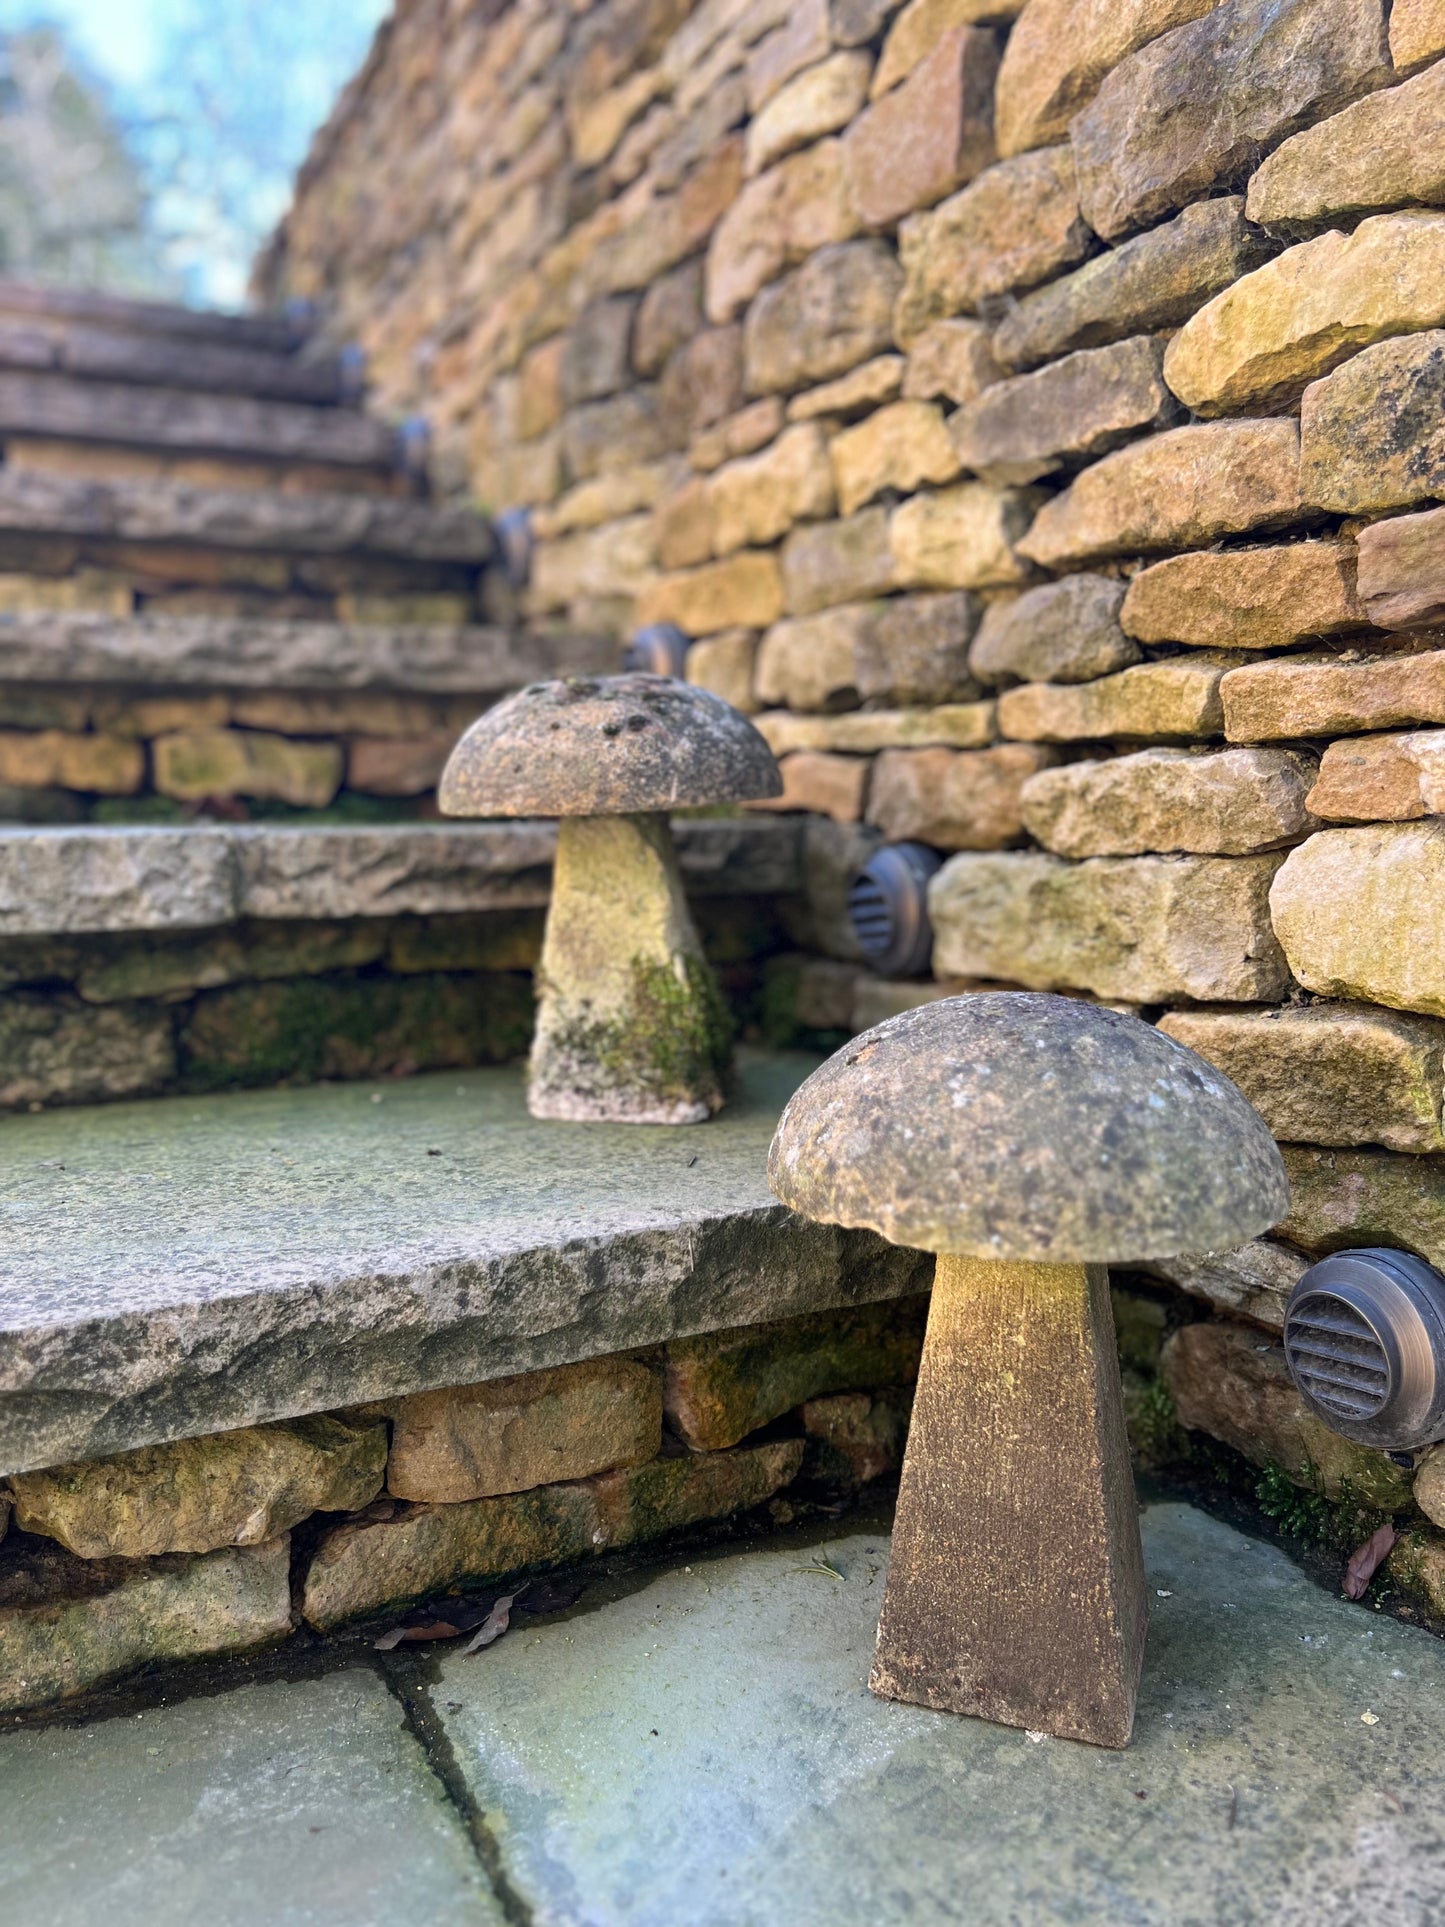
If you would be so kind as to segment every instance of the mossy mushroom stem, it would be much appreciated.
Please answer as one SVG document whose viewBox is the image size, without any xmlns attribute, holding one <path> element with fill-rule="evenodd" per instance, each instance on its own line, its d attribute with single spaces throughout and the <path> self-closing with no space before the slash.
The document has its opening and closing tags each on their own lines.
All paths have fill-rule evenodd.
<svg viewBox="0 0 1445 1927">
<path fill-rule="evenodd" d="M 1289 1207 L 1283 1163 L 1265 1125 L 1234 1086 L 1203 1060 L 1139 1019 L 1049 995 L 992 994 L 945 1000 L 899 1016 L 854 1040 L 804 1083 L 786 1108 L 770 1153 L 770 1184 L 781 1200 L 812 1219 L 874 1229 L 893 1241 L 938 1253 L 931 1311 L 903 1472 L 871 1686 L 880 1695 L 1118 1748 L 1131 1734 L 1147 1619 L 1141 1549 L 1110 1306 L 1107 1265 L 1233 1247 L 1276 1223 Z"/>
<path fill-rule="evenodd" d="M 538 1118 L 674 1125 L 701 1122 L 722 1107 L 731 1055 L 731 1025 L 686 902 L 667 814 L 675 808 L 777 795 L 782 781 L 766 742 L 738 712 L 706 691 L 658 675 L 628 674 L 535 684 L 482 717 L 459 743 L 444 773 L 438 797 L 444 813 L 461 816 L 552 815 L 561 819 L 553 885 L 538 981 L 538 1016 L 529 1065 L 528 1104 Z"/>
</svg>

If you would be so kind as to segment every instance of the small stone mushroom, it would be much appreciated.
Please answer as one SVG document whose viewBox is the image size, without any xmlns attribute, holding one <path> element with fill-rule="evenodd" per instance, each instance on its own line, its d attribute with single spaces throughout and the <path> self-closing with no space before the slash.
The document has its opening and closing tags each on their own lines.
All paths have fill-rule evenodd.
<svg viewBox="0 0 1445 1927">
<path fill-rule="evenodd" d="M 939 1253 L 923 1359 L 905 1459 L 871 1687 L 884 1696 L 1116 1748 L 1129 1742 L 1147 1621 L 1143 1568 L 1106 1266 L 1237 1246 L 1280 1220 L 1290 1200 L 1283 1164 L 1267 1128 L 1234 1085 L 1204 1060 L 1140 1019 L 1053 995 L 989 992 L 939 1001 L 907 1012 L 857 1037 L 805 1081 L 786 1107 L 771 1148 L 768 1178 L 777 1197 L 807 1218 L 874 1230 L 893 1242 Z"/>
<path fill-rule="evenodd" d="M 686 902 L 668 820 L 670 810 L 778 795 L 782 776 L 764 739 L 741 714 L 710 692 L 666 677 L 635 673 L 548 681 L 529 686 L 482 716 L 457 743 L 440 780 L 439 807 L 451 817 L 560 817 L 552 894 L 538 978 L 539 1012 L 529 1065 L 528 1104 L 534 1117 L 557 1120 L 673 1124 L 701 1122 L 721 1108 L 731 1052 L 731 1025 Z"/>
</svg>

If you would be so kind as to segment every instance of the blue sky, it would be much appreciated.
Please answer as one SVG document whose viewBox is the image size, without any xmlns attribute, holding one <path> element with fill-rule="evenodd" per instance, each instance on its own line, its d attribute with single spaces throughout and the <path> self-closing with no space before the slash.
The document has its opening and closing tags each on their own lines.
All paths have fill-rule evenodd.
<svg viewBox="0 0 1445 1927">
<path fill-rule="evenodd" d="M 284 210 L 291 176 L 338 92 L 357 67 L 390 0 L 0 0 L 0 33 L 48 23 L 59 27 L 110 92 L 156 187 L 154 227 L 164 232 L 167 260 L 193 298 L 233 306 L 243 299 L 250 251 Z"/>
</svg>

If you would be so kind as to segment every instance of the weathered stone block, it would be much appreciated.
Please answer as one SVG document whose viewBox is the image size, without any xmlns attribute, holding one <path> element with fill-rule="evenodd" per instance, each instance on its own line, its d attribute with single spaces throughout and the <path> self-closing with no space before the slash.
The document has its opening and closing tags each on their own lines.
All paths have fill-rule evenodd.
<svg viewBox="0 0 1445 1927">
<path fill-rule="evenodd" d="M 343 752 L 339 744 L 304 742 L 262 732 L 219 729 L 182 732 L 158 738 L 152 746 L 155 788 L 161 793 L 184 801 L 235 795 L 284 801 L 301 807 L 320 808 L 332 801 L 343 775 Z"/>
<path fill-rule="evenodd" d="M 1108 241 L 1151 225 L 1217 187 L 1239 185 L 1263 153 L 1300 128 L 1331 113 L 1392 79 L 1383 0 L 1230 0 L 1140 49 L 1115 68 L 1071 127 L 1083 214 L 1093 229 Z"/>
<path fill-rule="evenodd" d="M 871 709 L 837 715 L 801 716 L 788 711 L 767 712 L 756 717 L 756 726 L 778 757 L 802 749 L 868 754 L 884 750 L 925 748 L 970 749 L 989 747 L 995 742 L 994 705 L 988 701 L 891 710 Z"/>
<path fill-rule="evenodd" d="M 869 92 L 875 100 L 907 78 L 949 32 L 958 27 L 998 23 L 1019 13 L 1024 0 L 908 0 L 893 20 L 879 56 Z M 881 8 L 880 23 L 891 8 Z"/>
<path fill-rule="evenodd" d="M 1148 1274 L 1173 1284 L 1219 1309 L 1235 1313 L 1275 1332 L 1282 1332 L 1289 1295 L 1310 1261 L 1294 1248 L 1270 1239 L 1260 1239 L 1231 1251 L 1203 1254 L 1182 1254 L 1168 1259 L 1151 1261 L 1145 1268 Z"/>
<path fill-rule="evenodd" d="M 999 698 L 998 718 L 1001 735 L 1018 740 L 1064 742 L 1112 739 L 1205 738 L 1222 733 L 1223 717 L 1220 685 L 1234 658 L 1203 654 L 1143 663 L 1115 674 L 1082 684 L 1028 684 L 1004 691 Z"/>
<path fill-rule="evenodd" d="M 1278 1140 L 1339 1146 L 1378 1144 L 1397 1151 L 1428 1154 L 1445 1151 L 1441 1127 L 1442 1085 L 1445 1081 L 1445 1024 L 1426 1017 L 1390 1013 L 1355 1004 L 1320 1003 L 1271 1011 L 1199 1010 L 1169 1012 L 1160 1027 L 1227 1073 L 1264 1118 Z"/>
<path fill-rule="evenodd" d="M 1017 682 L 1073 683 L 1090 681 L 1138 663 L 1142 653 L 1119 625 L 1119 613 L 1125 598 L 1125 585 L 1108 577 L 1080 574 L 1024 591 L 1017 599 L 994 601 L 986 611 L 969 654 L 969 667 L 984 684 L 1001 685 Z"/>
<path fill-rule="evenodd" d="M 897 401 L 874 412 L 865 421 L 836 435 L 829 447 L 841 514 L 848 515 L 886 489 L 908 494 L 925 485 L 948 482 L 958 473 L 960 461 L 938 405 L 922 401 Z"/>
<path fill-rule="evenodd" d="M 827 0 L 797 0 L 795 4 L 772 15 L 779 23 L 753 45 L 746 62 L 749 109 L 756 115 L 787 81 L 794 75 L 826 56 L 831 46 Z M 757 37 L 757 23 L 744 26 L 744 36 L 749 39 Z"/>
<path fill-rule="evenodd" d="M 1395 67 L 1401 73 L 1405 73 L 1445 53 L 1445 0 L 1394 0 L 1390 20 L 1390 48 Z"/>
<path fill-rule="evenodd" d="M 694 644 L 688 649 L 685 666 L 685 680 L 718 695 L 745 714 L 751 714 L 758 706 L 753 691 L 754 670 L 757 651 L 757 637 L 752 630 L 733 629 Z"/>
<path fill-rule="evenodd" d="M 967 665 L 969 641 L 979 621 L 979 603 L 972 595 L 959 593 L 904 596 L 877 602 L 851 604 L 774 625 L 762 642 L 758 657 L 757 690 L 760 701 L 802 711 L 839 709 L 863 701 L 913 704 L 966 701 L 980 693 Z"/>
<path fill-rule="evenodd" d="M 1119 621 L 1127 634 L 1144 643 L 1178 642 L 1203 647 L 1261 650 L 1283 648 L 1307 638 L 1332 635 L 1360 627 L 1367 619 L 1356 593 L 1356 556 L 1350 544 L 1321 540 L 1247 550 L 1209 551 L 1171 558 L 1145 569 L 1131 579 Z"/>
<path fill-rule="evenodd" d="M 0 730 L 0 784 L 24 788 L 58 788 L 107 795 L 131 795 L 141 788 L 145 773 L 145 751 L 140 744 L 117 735 L 101 733 L 71 733 L 53 728 L 25 732 Z"/>
<path fill-rule="evenodd" d="M 1221 1320 L 1185 1325 L 1166 1342 L 1162 1370 L 1182 1422 L 1189 1429 L 1207 1432 L 1255 1463 L 1278 1467 L 1298 1484 L 1335 1498 L 1348 1489 L 1355 1497 L 1391 1510 L 1407 1503 L 1410 1478 L 1381 1452 L 1358 1446 L 1334 1433 L 1310 1413 L 1290 1378 L 1282 1346 L 1261 1343 L 1258 1329 Z"/>
<path fill-rule="evenodd" d="M 1437 1618 L 1445 1618 L 1445 1540 L 1428 1530 L 1416 1529 L 1403 1534 L 1385 1562 L 1384 1570 L 1390 1580 L 1423 1605 L 1427 1613 Z"/>
<path fill-rule="evenodd" d="M 1225 734 L 1233 741 L 1263 741 L 1387 729 L 1415 722 L 1445 722 L 1445 650 L 1415 654 L 1288 657 L 1231 670 L 1221 686 Z"/>
<path fill-rule="evenodd" d="M 730 1446 L 809 1399 L 830 1393 L 911 1383 L 916 1376 L 926 1313 L 925 1300 L 908 1299 L 672 1342 L 666 1352 L 665 1409 L 670 1426 L 697 1452 Z"/>
<path fill-rule="evenodd" d="M 366 1506 L 380 1491 L 386 1467 L 386 1429 L 382 1423 L 352 1425 L 332 1417 L 320 1416 L 143 1448 L 111 1458 L 11 1476 L 19 1528 L 55 1539 L 83 1559 L 146 1558 L 177 1552 L 206 1553 L 225 1546 L 262 1546 L 317 1511 L 352 1511 Z"/>
<path fill-rule="evenodd" d="M 728 460 L 754 452 L 765 446 L 781 432 L 785 419 L 782 401 L 770 395 L 741 409 L 694 436 L 688 445 L 687 460 L 694 470 L 711 472 Z"/>
<path fill-rule="evenodd" d="M 999 61 L 997 36 L 979 28 L 957 27 L 948 31 L 901 85 L 872 103 L 842 138 L 852 201 L 866 227 L 885 228 L 918 209 L 929 207 L 975 176 L 993 160 L 993 96 Z"/>
<path fill-rule="evenodd" d="M 929 900 L 935 931 L 934 974 L 1017 983 L 1032 989 L 1085 989 L 1102 998 L 1147 1004 L 1184 998 L 1204 1002 L 1271 1002 L 1281 996 L 1289 983 L 1287 967 L 1269 922 L 1268 888 L 1280 859 L 1270 855 L 1242 858 L 1147 856 L 1127 859 L 1097 858 L 1074 864 L 1044 853 L 962 854 L 950 859 L 930 885 Z"/>
<path fill-rule="evenodd" d="M 867 99 L 871 67 L 867 54 L 841 50 L 800 73 L 775 94 L 749 124 L 746 140 L 746 172 L 754 176 L 791 152 L 848 126 Z"/>
<path fill-rule="evenodd" d="M 1315 1258 L 1337 1250 L 1382 1245 L 1412 1250 L 1437 1266 L 1445 1265 L 1445 1164 L 1440 1159 L 1401 1155 L 1385 1150 L 1319 1148 L 1301 1145 L 1281 1146 L 1291 1188 L 1291 1209 L 1276 1233 Z"/>
<path fill-rule="evenodd" d="M 1032 0 L 1010 37 L 998 79 L 996 114 L 999 152 L 1007 156 L 1067 138 L 1071 119 L 1091 102 L 1105 76 L 1135 49 L 1208 11 L 1217 0 L 1038 0 Z"/>
<path fill-rule="evenodd" d="M 862 240 L 821 248 L 800 268 L 764 290 L 749 308 L 744 328 L 745 384 L 750 395 L 792 391 L 836 376 L 892 345 L 892 309 L 903 277 L 890 249 L 880 241 Z"/>
<path fill-rule="evenodd" d="M 795 528 L 785 541 L 780 558 L 786 613 L 796 616 L 882 594 L 895 585 L 895 568 L 887 510 L 874 506 L 843 520 Z"/>
<path fill-rule="evenodd" d="M 1023 823 L 1035 840 L 1056 854 L 1073 858 L 1177 852 L 1234 856 L 1255 854 L 1294 841 L 1318 827 L 1305 802 L 1316 768 L 1312 758 L 1280 750 L 1238 749 L 1204 753 L 1157 747 L 1107 761 L 1076 763 L 1043 773 L 1026 784 L 1022 800 Z"/>
<path fill-rule="evenodd" d="M 1445 885 L 1445 823 L 1431 822 L 1365 826 L 1321 831 L 1291 853 L 1270 891 L 1273 926 L 1297 980 L 1320 995 L 1445 1016 L 1445 974 L 1441 968 L 1441 892 Z"/>
<path fill-rule="evenodd" d="M 1414 1501 L 1432 1522 L 1438 1525 L 1445 1522 L 1445 1454 L 1436 1446 L 1417 1466 L 1412 1491 Z M 1445 1581 L 1445 1562 L 1441 1563 L 1441 1578 Z M 1440 1596 L 1445 1599 L 1445 1584 L 1440 1587 Z"/>
<path fill-rule="evenodd" d="M 1150 337 L 1138 337 L 1114 346 L 1075 353 L 1039 371 L 1000 382 L 960 409 L 949 424 L 960 464 L 996 485 L 1025 484 L 1100 456 L 1141 430 L 1166 423 L 1177 411 L 1162 375 L 1163 344 Z"/>
<path fill-rule="evenodd" d="M 934 320 L 976 310 L 991 299 L 1032 287 L 1080 261 L 1091 251 L 1092 239 L 1079 214 L 1071 151 L 1064 146 L 1022 156 L 987 169 L 978 179 L 935 209 L 906 219 L 899 229 L 899 247 L 905 282 L 894 312 L 894 335 L 899 345 L 909 350 Z"/>
<path fill-rule="evenodd" d="M 914 342 L 907 359 L 902 390 L 905 399 L 918 400 L 940 399 L 962 404 L 973 400 L 1003 374 L 992 354 L 990 328 L 979 320 L 962 319 L 937 321 L 924 329 Z"/>
<path fill-rule="evenodd" d="M 903 356 L 888 354 L 874 357 L 848 373 L 792 397 L 787 404 L 787 420 L 796 421 L 827 417 L 842 421 L 857 419 L 879 406 L 895 401 L 901 392 L 905 364 Z"/>
<path fill-rule="evenodd" d="M 1023 296 L 998 324 L 993 337 L 994 354 L 1005 368 L 1024 369 L 1072 350 L 1101 346 L 1136 334 L 1164 330 L 1187 320 L 1201 305 L 1267 259 L 1274 245 L 1245 221 L 1242 196 L 1198 202 L 1168 222 L 1093 259 L 1062 278 Z"/>
<path fill-rule="evenodd" d="M 1438 66 L 1397 87 L 1363 98 L 1324 122 L 1296 134 L 1266 158 L 1249 183 L 1246 208 L 1250 219 L 1285 232 L 1302 231 L 1343 215 L 1414 204 L 1437 205 L 1445 200 L 1445 70 Z"/>
<path fill-rule="evenodd" d="M 613 395 L 627 384 L 630 371 L 629 347 L 637 301 L 632 296 L 614 296 L 589 304 L 566 334 L 562 353 L 560 375 L 564 408 Z"/>
<path fill-rule="evenodd" d="M 1389 337 L 1439 326 L 1445 315 L 1445 214 L 1417 210 L 1368 218 L 1349 236 L 1335 230 L 1293 247 L 1240 280 L 1194 315 L 1171 341 L 1163 368 L 1170 387 L 1191 410 L 1204 417 L 1249 411 L 1272 412 L 1292 407 L 1308 386 L 1365 347 Z"/>
<path fill-rule="evenodd" d="M 238 986 L 202 994 L 180 1022 L 181 1079 L 190 1088 L 207 1090 L 290 1081 L 377 1076 L 400 1070 L 436 1069 L 505 1062 L 523 1055 L 531 1038 L 533 1012 L 530 981 L 523 975 L 499 972 L 484 978 L 423 973 L 394 980 L 384 976 L 337 976 Z"/>
<path fill-rule="evenodd" d="M 385 1470 L 387 1490 L 401 1499 L 452 1503 L 512 1493 L 643 1463 L 661 1448 L 662 1406 L 660 1379 L 644 1365 L 624 1358 L 610 1358 L 411 1396 L 389 1407 L 393 1438 Z"/>
<path fill-rule="evenodd" d="M 1373 345 L 1306 390 L 1302 401 L 1300 482 L 1303 498 L 1309 505 L 1347 515 L 1406 506 L 1445 494 L 1445 331 L 1436 330 Z"/>
<path fill-rule="evenodd" d="M 826 436 L 818 423 L 798 423 L 784 430 L 776 442 L 758 454 L 722 466 L 707 481 L 705 518 L 710 527 L 712 553 L 720 557 L 749 546 L 763 547 L 783 537 L 795 522 L 829 517 L 835 510 L 834 469 Z"/>
<path fill-rule="evenodd" d="M 1299 427 L 1290 419 L 1199 424 L 1174 429 L 1114 452 L 1083 472 L 1063 494 L 1046 504 L 1019 547 L 1021 554 L 1047 568 L 1064 568 L 1118 554 L 1206 547 L 1222 536 L 1284 527 L 1302 517 Z"/>
<path fill-rule="evenodd" d="M 56 1548 L 34 1549 L 12 1537 L 0 1558 L 0 1711 L 16 1711 L 70 1698 L 144 1666 L 244 1650 L 285 1637 L 292 1628 L 288 1540 L 284 1536 L 259 1547 L 229 1549 L 201 1557 L 89 1564 Z"/>
<path fill-rule="evenodd" d="M 639 624 L 674 622 L 689 636 L 705 636 L 731 627 L 764 628 L 783 614 L 784 580 L 777 558 L 772 553 L 744 551 L 691 571 L 661 576 L 638 597 L 637 616 Z"/>
<path fill-rule="evenodd" d="M 1445 621 L 1445 508 L 1412 515 L 1392 517 L 1361 530 L 1358 537 L 1358 593 L 1368 621 L 1387 629 L 1407 629 Z"/>
<path fill-rule="evenodd" d="M 601 1548 L 645 1543 L 702 1522 L 725 1518 L 760 1504 L 793 1480 L 801 1467 L 804 1447 L 801 1440 L 780 1440 L 729 1453 L 698 1453 L 658 1459 L 635 1470 L 604 1475 L 594 1482 Z"/>
<path fill-rule="evenodd" d="M 1011 586 L 1026 581 L 1031 571 L 1015 549 L 1032 521 L 1037 498 L 1027 490 L 995 489 L 982 482 L 969 482 L 936 492 L 916 495 L 895 510 L 888 524 L 896 585 L 907 588 L 980 589 Z"/>
<path fill-rule="evenodd" d="M 659 374 L 672 355 L 703 329 L 702 264 L 692 260 L 656 279 L 642 295 L 633 325 L 631 353 L 632 365 L 638 374 L 648 379 Z M 523 363 L 524 381 L 527 363 Z"/>
<path fill-rule="evenodd" d="M 1343 739 L 1327 745 L 1309 801 L 1313 813 L 1327 820 L 1350 822 L 1402 821 L 1445 814 L 1445 731 L 1435 730 Z"/>
<path fill-rule="evenodd" d="M 763 705 L 782 705 L 791 710 L 818 711 L 855 705 L 859 699 L 857 657 L 873 617 L 873 605 L 848 605 L 776 623 L 762 638 L 758 651 L 755 688 L 758 699 Z"/>
<path fill-rule="evenodd" d="M 0 1106 L 17 1107 L 34 1104 L 85 1103 L 140 1095 L 163 1087 L 176 1076 L 176 1059 L 171 1012 L 152 1005 L 114 1005 L 97 1008 L 56 992 L 11 991 L 0 997 Z"/>
<path fill-rule="evenodd" d="M 888 841 L 917 840 L 939 849 L 984 851 L 1004 849 L 1020 841 L 1023 834 L 1021 796 L 1025 783 L 1052 760 L 1051 752 L 1031 745 L 1007 744 L 982 749 L 957 751 L 945 747 L 887 749 L 877 757 L 869 790 L 867 820 L 881 829 Z"/>
<path fill-rule="evenodd" d="M 588 1558 L 608 1548 L 635 1543 L 758 1504 L 794 1477 L 801 1461 L 802 1443 L 783 1440 L 724 1456 L 689 1456 L 603 1474 L 593 1480 L 449 1505 L 409 1505 L 388 1521 L 338 1526 L 322 1540 L 306 1575 L 303 1612 L 307 1621 L 322 1630 L 456 1587 Z"/>
<path fill-rule="evenodd" d="M 657 389 L 659 414 L 669 426 L 668 443 L 692 442 L 705 431 L 734 417 L 744 395 L 742 330 L 740 324 L 704 329 L 670 356 Z M 747 452 L 742 448 L 729 446 L 717 460 L 726 459 L 727 453 Z M 769 439 L 776 429 L 771 427 L 759 440 Z"/>
<path fill-rule="evenodd" d="M 539 541 L 533 551 L 532 574 L 525 605 L 529 614 L 539 615 L 564 610 L 589 597 L 632 597 L 652 578 L 658 558 L 655 545 L 653 518 L 645 513 L 630 516 L 554 539 Z"/>
<path fill-rule="evenodd" d="M 785 267 L 829 244 L 849 239 L 863 224 L 852 203 L 840 140 L 831 137 L 791 155 L 748 182 L 717 223 L 708 248 L 705 304 L 709 320 L 719 323 L 731 320 Z"/>
<path fill-rule="evenodd" d="M 852 824 L 862 819 L 869 778 L 869 765 L 863 758 L 828 752 L 803 751 L 783 757 L 779 764 L 784 788 L 778 797 L 749 804 L 750 809 L 775 812 L 805 811 L 828 817 L 841 824 Z"/>
<path fill-rule="evenodd" d="M 560 428 L 562 456 L 568 478 L 575 482 L 614 470 L 652 461 L 672 447 L 672 415 L 660 408 L 657 385 L 636 386 L 598 401 L 582 404 L 567 411 Z"/>
<path fill-rule="evenodd" d="M 874 1394 L 866 1392 L 843 1393 L 806 1402 L 799 1410 L 806 1434 L 816 1445 L 814 1461 L 821 1476 L 863 1485 L 897 1470 L 902 1461 L 912 1404 L 911 1395 L 902 1389 Z"/>
</svg>

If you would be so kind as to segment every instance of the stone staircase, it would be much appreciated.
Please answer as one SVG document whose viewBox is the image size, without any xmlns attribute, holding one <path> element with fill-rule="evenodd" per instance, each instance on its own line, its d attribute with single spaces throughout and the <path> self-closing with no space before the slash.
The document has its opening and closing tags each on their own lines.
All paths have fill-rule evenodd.
<svg viewBox="0 0 1445 1927">
<path fill-rule="evenodd" d="M 502 694 L 537 676 L 616 667 L 614 643 L 513 618 L 488 521 L 468 507 L 434 501 L 414 459 L 418 439 L 366 413 L 356 357 L 324 350 L 291 319 L 218 315 L 0 282 L 0 1109 L 320 1076 L 363 1076 L 500 1061 L 524 1050 L 552 841 L 545 825 L 437 825 L 434 782 L 461 729 Z M 752 995 L 756 957 L 777 944 L 768 910 L 734 931 L 726 901 L 741 894 L 772 900 L 798 892 L 800 832 L 795 821 L 697 822 L 684 833 L 684 861 L 701 894 L 723 902 L 702 914 L 741 995 Z"/>
</svg>

